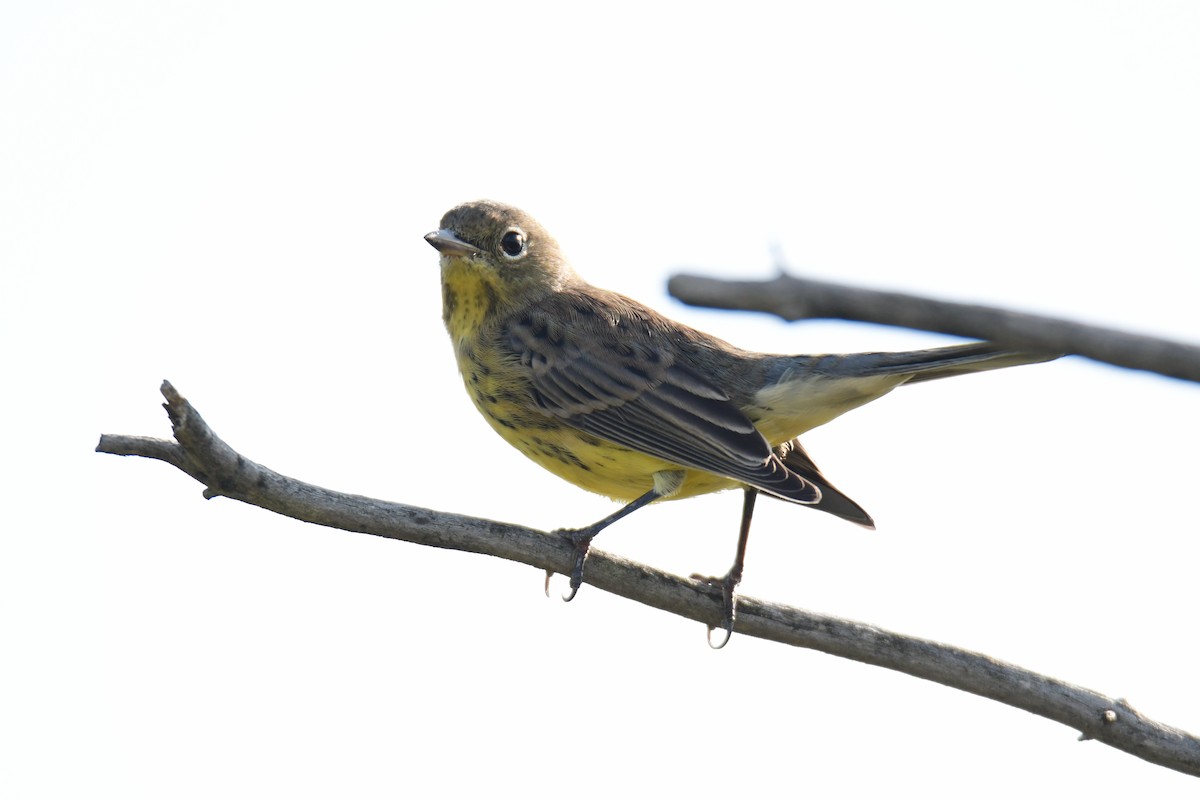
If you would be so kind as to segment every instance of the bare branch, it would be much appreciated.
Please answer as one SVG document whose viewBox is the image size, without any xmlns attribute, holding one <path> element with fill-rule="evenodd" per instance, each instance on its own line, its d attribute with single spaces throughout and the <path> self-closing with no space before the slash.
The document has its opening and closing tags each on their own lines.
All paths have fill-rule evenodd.
<svg viewBox="0 0 1200 800">
<path fill-rule="evenodd" d="M 669 280 L 668 292 L 686 304 L 714 308 L 765 311 L 789 321 L 818 318 L 832 318 L 892 325 L 986 340 L 1019 350 L 1080 355 L 1121 367 L 1146 370 L 1185 380 L 1200 381 L 1200 346 L 1181 343 L 1048 317 L 981 305 L 956 303 L 902 293 L 873 290 L 783 275 L 769 281 L 729 281 L 682 273 Z"/>
<path fill-rule="evenodd" d="M 807 648 L 895 670 L 1015 706 L 1082 732 L 1081 739 L 1094 739 L 1159 765 L 1200 777 L 1200 738 L 1143 717 L 1125 702 L 956 647 L 883 630 L 872 626 L 739 596 L 736 632 Z M 133 436 L 103 435 L 96 451 L 165 460 L 205 485 L 204 497 L 225 496 L 311 523 L 422 544 L 490 555 L 564 573 L 572 567 L 572 548 L 563 538 L 528 528 L 331 491 L 283 476 L 238 454 L 211 431 L 197 411 L 167 381 L 161 385 L 176 442 Z M 722 601 L 705 583 L 679 577 L 593 549 L 590 553 L 585 581 L 597 588 L 709 625 L 720 622 Z"/>
</svg>

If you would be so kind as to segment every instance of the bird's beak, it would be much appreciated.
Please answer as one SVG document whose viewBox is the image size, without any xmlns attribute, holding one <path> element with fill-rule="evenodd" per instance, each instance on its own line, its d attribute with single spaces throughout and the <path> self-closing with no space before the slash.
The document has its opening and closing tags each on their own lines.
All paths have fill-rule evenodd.
<svg viewBox="0 0 1200 800">
<path fill-rule="evenodd" d="M 424 238 L 427 242 L 444 255 L 474 256 L 478 254 L 478 248 L 460 239 L 452 232 L 446 228 L 426 234 Z"/>
</svg>

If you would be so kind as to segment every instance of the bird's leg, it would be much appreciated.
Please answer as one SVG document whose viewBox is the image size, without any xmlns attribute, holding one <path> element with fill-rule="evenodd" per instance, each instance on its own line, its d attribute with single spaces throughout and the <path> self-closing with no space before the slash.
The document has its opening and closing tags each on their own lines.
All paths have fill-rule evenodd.
<svg viewBox="0 0 1200 800">
<path fill-rule="evenodd" d="M 575 561 L 570 575 L 569 592 L 563 596 L 564 602 L 572 600 L 581 585 L 584 565 L 591 541 L 598 533 L 613 523 L 656 500 L 674 494 L 681 486 L 686 476 L 684 470 L 665 470 L 653 474 L 653 488 L 615 512 L 588 526 L 577 529 L 562 529 L 554 531 L 572 543 L 575 554 Z M 546 570 L 546 594 L 549 595 L 549 582 L 554 570 Z"/>
<path fill-rule="evenodd" d="M 564 602 L 572 600 L 581 585 L 585 560 L 592 540 L 598 533 L 613 523 L 657 499 L 661 496 L 656 489 L 652 489 L 619 510 L 592 524 L 582 528 L 557 530 L 555 533 L 567 539 L 574 548 L 575 560 L 570 576 L 569 593 L 563 596 Z M 549 582 L 554 570 L 546 570 L 546 587 L 548 595 Z"/>
<path fill-rule="evenodd" d="M 720 578 L 692 575 L 692 579 L 701 579 L 714 586 L 719 586 L 722 592 L 722 619 L 720 626 L 725 632 L 725 638 L 715 646 L 712 640 L 713 626 L 708 626 L 708 643 L 714 649 L 721 649 L 727 644 L 732 633 L 736 611 L 736 588 L 741 581 L 751 521 L 758 489 L 746 486 L 744 492 L 744 504 L 735 560 L 728 572 Z"/>
</svg>

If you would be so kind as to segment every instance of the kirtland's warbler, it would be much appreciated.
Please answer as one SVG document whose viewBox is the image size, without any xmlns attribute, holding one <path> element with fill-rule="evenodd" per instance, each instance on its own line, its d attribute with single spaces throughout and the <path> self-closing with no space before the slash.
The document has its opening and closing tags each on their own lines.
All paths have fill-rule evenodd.
<svg viewBox="0 0 1200 800">
<path fill-rule="evenodd" d="M 772 355 L 746 351 L 672 320 L 633 300 L 586 283 L 572 268 L 554 239 L 533 218 L 515 208 L 486 200 L 458 205 L 443 216 L 439 229 L 424 238 L 440 252 L 444 318 L 466 389 L 480 412 L 504 439 L 536 463 L 576 485 L 627 504 L 588 527 L 561 531 L 574 545 L 576 555 L 567 600 L 579 589 L 590 541 L 602 528 L 658 499 L 678 499 L 734 487 L 744 489 L 744 505 L 735 562 L 724 577 L 710 580 L 722 591 L 724 643 L 733 629 L 736 587 L 740 579 L 754 502 L 758 493 L 812 507 L 872 529 L 872 517 L 825 478 L 795 437 L 906 383 L 1048 360 L 1056 356 L 1008 351 L 986 342 L 907 352 L 836 355 Z"/>
</svg>

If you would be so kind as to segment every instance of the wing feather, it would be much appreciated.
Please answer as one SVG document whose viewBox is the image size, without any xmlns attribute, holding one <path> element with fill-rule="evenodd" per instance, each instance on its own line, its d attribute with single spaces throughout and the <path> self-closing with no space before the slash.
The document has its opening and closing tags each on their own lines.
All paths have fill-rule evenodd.
<svg viewBox="0 0 1200 800">
<path fill-rule="evenodd" d="M 527 368 L 537 401 L 546 412 L 583 431 L 679 465 L 732 478 L 793 502 L 812 504 L 821 500 L 819 488 L 787 468 L 747 417 L 720 387 L 677 361 L 677 349 L 667 340 L 642 342 L 619 336 L 612 326 L 600 326 L 583 332 L 556 326 L 548 314 L 539 318 L 530 312 L 509 324 L 508 341 Z"/>
</svg>

